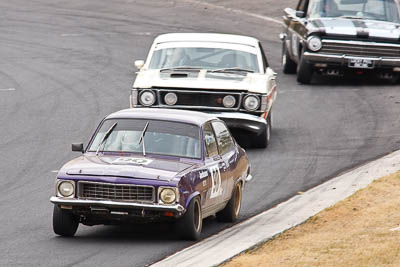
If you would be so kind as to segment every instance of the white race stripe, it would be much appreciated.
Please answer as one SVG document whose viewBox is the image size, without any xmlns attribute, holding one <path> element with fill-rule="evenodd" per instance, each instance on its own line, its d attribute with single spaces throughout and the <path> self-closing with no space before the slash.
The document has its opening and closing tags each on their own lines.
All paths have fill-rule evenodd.
<svg viewBox="0 0 400 267">
<path fill-rule="evenodd" d="M 325 28 L 325 32 L 328 34 L 340 34 L 344 35 L 357 36 L 357 29 L 351 20 L 345 19 L 333 19 L 335 20 L 325 19 L 324 20 L 320 19 L 323 24 Z"/>
<path fill-rule="evenodd" d="M 385 23 L 369 22 L 365 22 L 366 27 L 368 28 L 370 38 L 371 37 L 375 37 L 388 38 L 395 39 L 397 40 L 400 36 L 400 30 L 393 24 Z"/>
<path fill-rule="evenodd" d="M 7 91 L 14 91 L 17 89 L 13 88 L 7 88 L 5 89 L 0 89 L 0 91 L 4 91 L 2 92 Z"/>
</svg>

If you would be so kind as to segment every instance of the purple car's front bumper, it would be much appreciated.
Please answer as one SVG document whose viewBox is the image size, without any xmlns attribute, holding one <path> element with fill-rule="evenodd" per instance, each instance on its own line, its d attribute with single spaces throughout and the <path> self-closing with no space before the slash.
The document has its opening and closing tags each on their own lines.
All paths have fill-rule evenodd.
<svg viewBox="0 0 400 267">
<path fill-rule="evenodd" d="M 169 211 L 178 213 L 182 213 L 186 210 L 182 205 L 178 204 L 172 205 L 148 204 L 141 203 L 121 202 L 105 200 L 90 200 L 71 198 L 65 198 L 53 196 L 49 199 L 51 203 L 64 206 L 80 207 L 100 207 L 109 208 L 136 209 L 140 209 L 158 211 Z"/>
</svg>

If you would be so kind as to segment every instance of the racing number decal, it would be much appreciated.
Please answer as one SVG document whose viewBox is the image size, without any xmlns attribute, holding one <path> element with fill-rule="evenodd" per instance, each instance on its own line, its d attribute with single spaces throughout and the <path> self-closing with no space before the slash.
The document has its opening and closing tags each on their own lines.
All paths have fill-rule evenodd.
<svg viewBox="0 0 400 267">
<path fill-rule="evenodd" d="M 220 171 L 218 165 L 217 165 L 209 168 L 209 169 L 211 173 L 211 190 L 210 199 L 215 198 L 221 195 L 222 195 L 223 188 L 222 190 L 222 184 Z"/>
</svg>

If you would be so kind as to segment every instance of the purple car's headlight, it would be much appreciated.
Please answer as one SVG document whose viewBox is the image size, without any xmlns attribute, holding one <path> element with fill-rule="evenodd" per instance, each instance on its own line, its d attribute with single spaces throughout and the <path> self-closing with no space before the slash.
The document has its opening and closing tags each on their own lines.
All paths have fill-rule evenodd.
<svg viewBox="0 0 400 267">
<path fill-rule="evenodd" d="M 73 181 L 58 181 L 57 186 L 57 195 L 63 197 L 73 197 L 75 192 L 75 185 Z"/>
<path fill-rule="evenodd" d="M 171 204 L 175 203 L 178 199 L 178 192 L 177 188 L 167 187 L 160 187 L 158 190 L 159 202 L 162 204 Z"/>
</svg>

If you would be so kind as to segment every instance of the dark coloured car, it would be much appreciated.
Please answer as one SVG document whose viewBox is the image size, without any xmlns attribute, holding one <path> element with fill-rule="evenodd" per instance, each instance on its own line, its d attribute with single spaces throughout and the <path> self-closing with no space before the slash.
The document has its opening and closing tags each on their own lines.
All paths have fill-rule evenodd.
<svg viewBox="0 0 400 267">
<path fill-rule="evenodd" d="M 283 41 L 282 61 L 284 73 L 297 73 L 297 81 L 305 84 L 310 83 L 313 73 L 340 76 L 346 73 L 365 74 L 372 73 L 381 78 L 396 82 L 400 73 L 400 33 L 399 2 L 395 0 L 299 0 L 296 10 L 286 7 L 284 16 L 285 32 L 280 36 Z"/>
<path fill-rule="evenodd" d="M 109 115 L 101 122 L 86 148 L 81 144 L 73 144 L 71 149 L 84 154 L 64 165 L 57 175 L 55 195 L 49 200 L 54 204 L 53 227 L 55 233 L 62 236 L 72 236 L 76 233 L 79 223 L 86 225 L 143 223 L 150 222 L 171 222 L 176 224 L 178 234 L 187 239 L 198 239 L 202 229 L 202 219 L 215 214 L 218 220 L 232 222 L 238 218 L 241 205 L 242 191 L 245 183 L 251 180 L 250 167 L 245 151 L 236 144 L 224 122 L 217 118 L 200 112 L 144 108 L 124 110 Z"/>
</svg>

